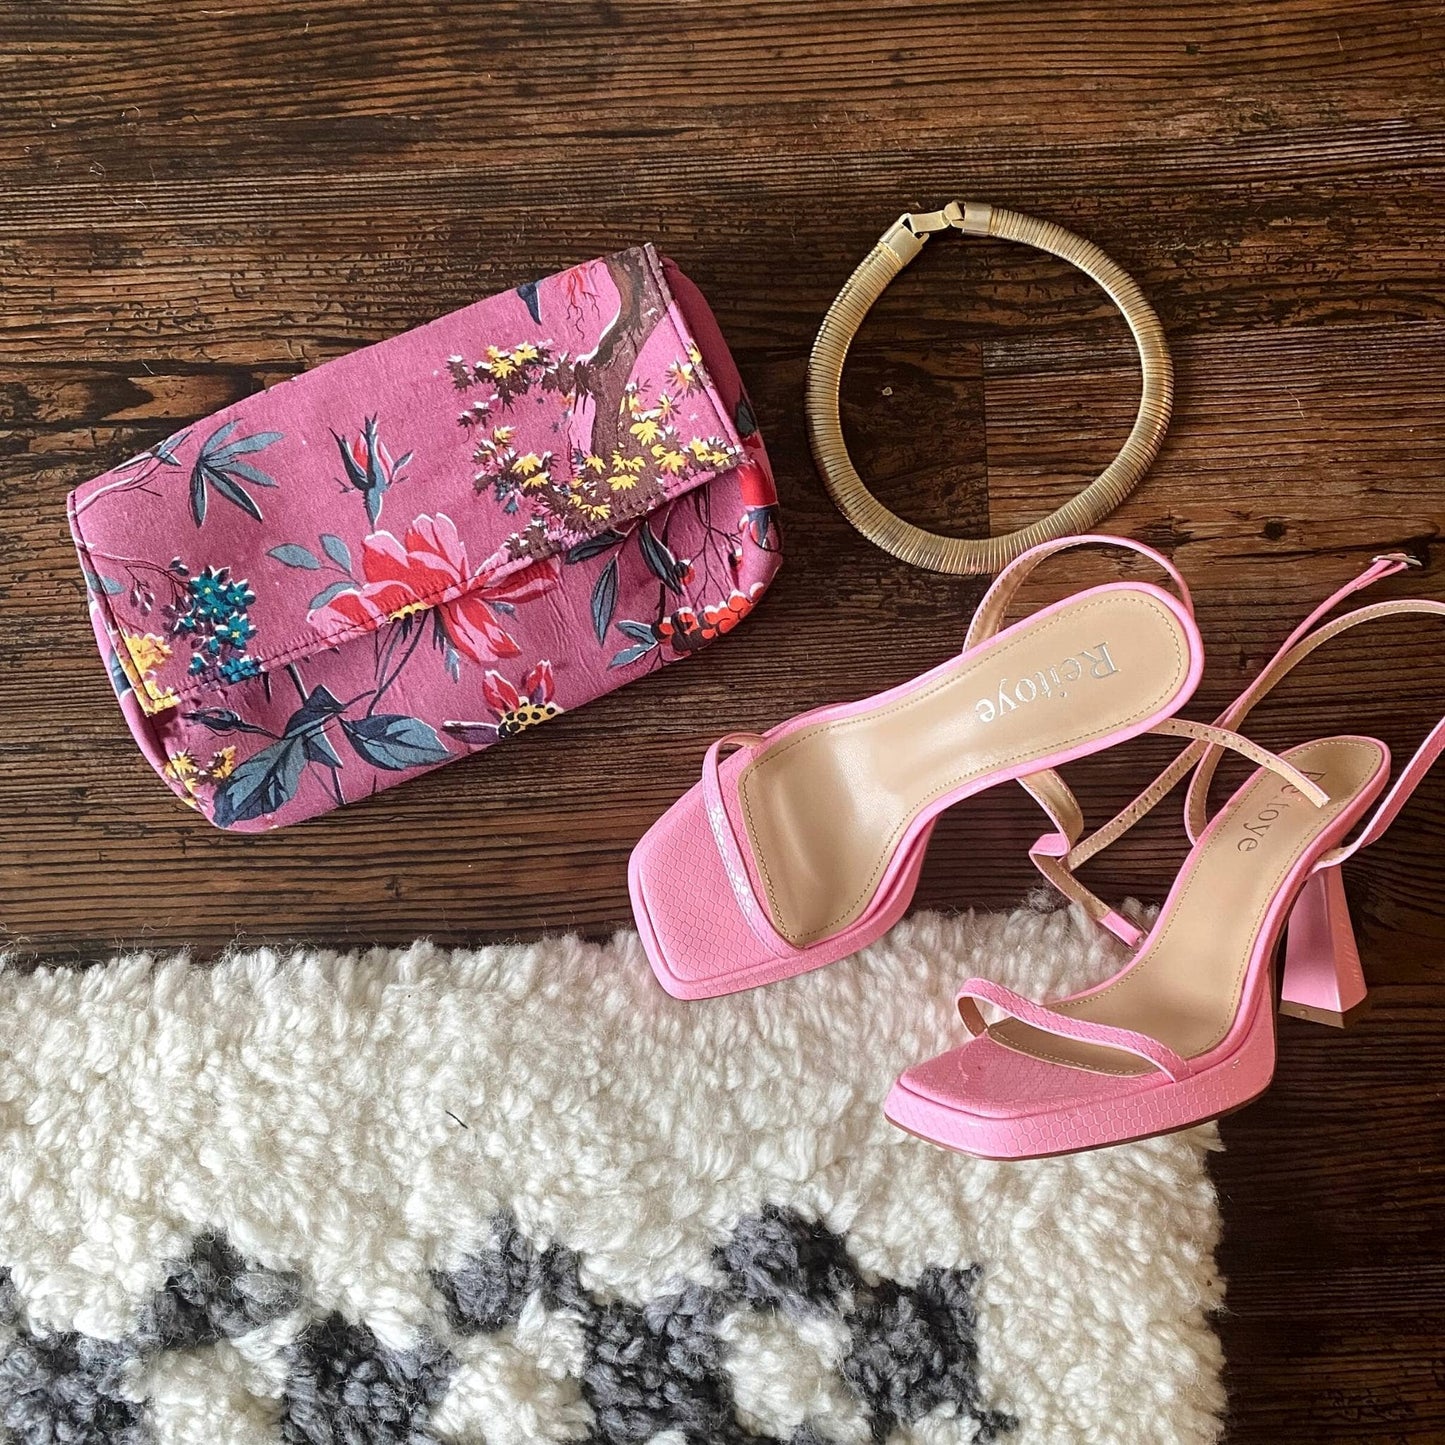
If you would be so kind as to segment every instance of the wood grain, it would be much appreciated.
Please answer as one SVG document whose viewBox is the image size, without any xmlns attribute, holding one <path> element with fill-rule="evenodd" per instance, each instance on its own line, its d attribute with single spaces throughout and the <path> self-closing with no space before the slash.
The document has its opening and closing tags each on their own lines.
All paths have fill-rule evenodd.
<svg viewBox="0 0 1445 1445">
<path fill-rule="evenodd" d="M 1192 715 L 1211 717 L 1318 597 L 1386 548 L 1432 562 L 1444 512 L 1445 16 L 1439 5 L 1376 0 L 1036 6 L 836 0 L 625 6 L 598 0 L 480 6 L 243 1 L 212 6 L 0 0 L 0 805 L 0 936 L 25 957 L 83 961 L 131 944 L 214 952 L 233 940 L 464 941 L 627 924 L 624 870 L 629 844 L 690 780 L 711 737 L 902 680 L 956 648 L 979 585 L 903 570 L 843 525 L 811 473 L 800 407 L 806 347 L 837 285 L 897 212 L 964 194 L 1055 219 L 1098 242 L 1139 279 L 1166 323 L 1180 375 L 1175 425 L 1157 467 L 1111 524 L 1165 549 L 1190 577 L 1212 663 Z M 93 652 L 62 504 L 75 483 L 233 399 L 500 288 L 647 236 L 659 240 L 710 295 L 751 389 L 783 490 L 789 560 L 766 606 L 721 648 L 474 759 L 326 819 L 258 839 L 224 837 L 174 804 L 130 745 Z M 1225 1202 L 1232 1440 L 1389 1442 L 1445 1440 L 1441 954 L 1445 929 L 1445 779 L 1430 778 L 1386 840 L 1353 864 L 1349 884 L 1379 1008 L 1345 1036 L 1283 1021 L 1279 1083 L 1265 1101 L 1227 1122 L 1217 1172 Z M 1129 428 L 1138 384 L 1128 335 L 1101 295 L 1065 267 L 1015 248 L 946 238 L 890 289 L 858 339 L 842 400 L 857 463 L 889 503 L 924 526 L 1005 530 L 1050 509 L 1107 462 Z M 1441 711 L 1439 643 L 1422 623 L 1349 634 L 1260 714 L 1259 736 L 1275 743 L 1346 727 L 1409 749 Z M 919 892 L 924 906 L 1008 905 L 1035 884 L 1023 853 L 1041 820 L 1023 796 L 1000 790 L 942 823 Z M 1176 819 L 1163 812 L 1090 869 L 1102 892 L 1158 897 L 1182 854 Z M 1092 814 L 1123 801 L 1166 747 L 1149 741 L 1075 771 Z M 1059 567 L 1029 590 L 1036 602 L 1132 565 L 1104 557 Z M 1438 564 L 1383 585 L 1379 596 L 1445 595 Z"/>
</svg>

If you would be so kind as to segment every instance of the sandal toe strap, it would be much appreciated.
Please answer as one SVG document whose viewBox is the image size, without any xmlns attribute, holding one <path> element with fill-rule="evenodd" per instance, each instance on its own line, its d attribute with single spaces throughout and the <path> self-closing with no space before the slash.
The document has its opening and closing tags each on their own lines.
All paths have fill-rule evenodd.
<svg viewBox="0 0 1445 1445">
<path fill-rule="evenodd" d="M 701 781 L 705 807 L 711 831 L 725 871 L 743 917 L 758 940 L 774 957 L 788 957 L 798 951 L 775 929 L 754 890 L 740 843 L 724 801 L 720 771 L 723 752 L 737 747 L 758 748 L 766 742 L 759 734 L 739 732 L 726 735 L 710 746 L 704 758 Z"/>
<path fill-rule="evenodd" d="M 1148 1062 L 1176 1083 L 1187 1078 L 1193 1073 L 1190 1062 L 1162 1043 L 1146 1034 L 1077 1018 L 1032 1001 L 1009 989 L 985 979 L 971 978 L 962 985 L 957 996 L 960 1015 L 972 1034 L 978 1037 L 989 1029 L 977 1001 L 988 1003 L 1008 1016 L 1036 1029 L 1079 1042 L 1098 1045 L 1131 1054 Z"/>
</svg>

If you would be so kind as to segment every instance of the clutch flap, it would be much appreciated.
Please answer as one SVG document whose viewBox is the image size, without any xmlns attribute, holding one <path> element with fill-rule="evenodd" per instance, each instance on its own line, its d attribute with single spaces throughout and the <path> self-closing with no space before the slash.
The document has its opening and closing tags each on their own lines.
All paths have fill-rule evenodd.
<svg viewBox="0 0 1445 1445">
<path fill-rule="evenodd" d="M 375 632 L 394 620 L 476 593 L 496 598 L 492 606 L 456 610 L 482 624 L 527 586 L 527 569 L 555 567 L 554 556 L 620 534 L 637 518 L 739 464 L 745 457 L 737 426 L 719 397 L 651 245 L 613 254 L 521 286 L 333 361 L 226 408 L 78 488 L 69 499 L 70 522 L 97 612 L 142 708 L 150 715 L 212 702 L 227 688 Z M 454 627 L 448 644 L 467 649 L 467 633 Z"/>
</svg>

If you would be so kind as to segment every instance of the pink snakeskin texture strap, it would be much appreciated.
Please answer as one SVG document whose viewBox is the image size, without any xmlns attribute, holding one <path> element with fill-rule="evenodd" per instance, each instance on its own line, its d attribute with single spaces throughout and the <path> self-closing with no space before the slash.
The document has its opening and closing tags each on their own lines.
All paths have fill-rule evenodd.
<svg viewBox="0 0 1445 1445">
<path fill-rule="evenodd" d="M 766 741 L 761 735 L 740 732 L 726 735 L 713 744 L 705 754 L 702 771 L 702 788 L 709 825 L 726 873 L 743 916 L 759 942 L 775 956 L 785 957 L 798 952 L 772 925 L 755 893 L 741 848 L 723 797 L 720 770 L 723 749 L 762 746 Z"/>
<path fill-rule="evenodd" d="M 1136 947 L 1144 937 L 1144 931 L 1116 910 L 1110 907 L 1076 878 L 1066 865 L 1074 840 L 1061 831 L 1041 836 L 1029 849 L 1030 860 L 1045 879 L 1072 902 L 1080 904 L 1093 918 L 1127 946 Z"/>
<path fill-rule="evenodd" d="M 1090 1022 L 1060 1013 L 989 980 L 973 977 L 962 984 L 957 996 L 960 1015 L 972 1034 L 976 1036 L 987 1033 L 987 1025 L 974 1000 L 983 1000 L 1015 1020 L 1050 1034 L 1129 1053 L 1146 1061 L 1177 1083 L 1189 1078 L 1193 1071 L 1190 1063 L 1164 1044 L 1143 1033 Z"/>
</svg>

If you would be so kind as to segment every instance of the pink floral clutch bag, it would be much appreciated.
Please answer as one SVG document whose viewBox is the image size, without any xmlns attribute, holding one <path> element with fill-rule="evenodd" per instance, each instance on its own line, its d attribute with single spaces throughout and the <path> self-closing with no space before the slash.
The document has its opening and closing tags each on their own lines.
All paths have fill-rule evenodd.
<svg viewBox="0 0 1445 1445">
<path fill-rule="evenodd" d="M 142 751 L 176 794 L 222 828 L 261 831 L 310 817 L 497 742 L 699 649 L 746 617 L 780 564 L 775 494 L 764 450 L 730 355 L 705 300 L 676 267 L 645 245 L 527 284 L 327 364 L 227 408 L 75 490 L 69 519 L 89 590 L 91 618 L 126 718 Z"/>
</svg>

